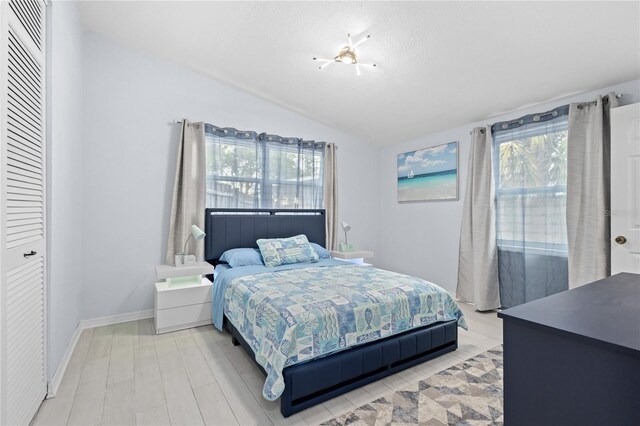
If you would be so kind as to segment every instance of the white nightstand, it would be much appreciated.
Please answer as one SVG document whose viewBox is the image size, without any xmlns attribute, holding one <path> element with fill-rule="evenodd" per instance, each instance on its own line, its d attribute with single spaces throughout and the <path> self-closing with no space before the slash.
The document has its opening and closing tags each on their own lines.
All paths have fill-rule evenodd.
<svg viewBox="0 0 640 426">
<path fill-rule="evenodd" d="M 364 258 L 369 258 L 374 256 L 374 252 L 369 251 L 358 250 L 360 251 L 343 252 L 337 251 L 331 251 L 331 256 L 335 259 L 344 261 L 364 266 L 371 266 L 373 265 L 364 262 Z"/>
<path fill-rule="evenodd" d="M 157 280 L 165 280 L 155 283 L 155 305 L 154 314 L 155 328 L 157 334 L 210 324 L 212 320 L 212 282 L 202 275 L 212 274 L 215 267 L 205 262 L 200 262 L 193 265 L 177 267 L 165 265 L 160 265 L 156 267 Z"/>
</svg>

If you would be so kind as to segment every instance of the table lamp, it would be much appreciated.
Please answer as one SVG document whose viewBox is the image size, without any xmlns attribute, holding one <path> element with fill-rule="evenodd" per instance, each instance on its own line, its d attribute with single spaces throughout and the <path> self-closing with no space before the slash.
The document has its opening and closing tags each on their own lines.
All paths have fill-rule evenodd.
<svg viewBox="0 0 640 426">
<path fill-rule="evenodd" d="M 345 241 L 344 243 L 340 243 L 339 247 L 339 251 L 344 252 L 348 252 L 353 251 L 353 245 L 349 244 L 348 241 L 347 234 L 350 229 L 351 231 L 351 225 L 350 225 L 343 221 L 342 223 L 341 221 L 341 226 L 344 232 L 345 236 Z"/>
<path fill-rule="evenodd" d="M 194 224 L 191 227 L 191 231 L 186 240 L 184 244 L 182 252 L 175 255 L 175 266 L 185 266 L 190 265 L 196 263 L 195 255 L 189 255 L 186 253 L 188 241 L 193 237 L 197 242 L 203 239 L 207 234 Z"/>
</svg>

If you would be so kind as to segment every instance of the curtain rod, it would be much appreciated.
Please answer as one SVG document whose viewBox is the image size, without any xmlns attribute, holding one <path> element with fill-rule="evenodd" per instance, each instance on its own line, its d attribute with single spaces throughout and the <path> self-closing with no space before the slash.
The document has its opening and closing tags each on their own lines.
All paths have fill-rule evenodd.
<svg viewBox="0 0 640 426">
<path fill-rule="evenodd" d="M 621 93 L 616 93 L 615 95 L 617 99 L 619 99 L 623 97 L 623 94 Z M 539 115 L 547 115 L 552 113 L 550 112 L 546 112 L 548 113 L 542 113 Z M 469 135 L 471 135 L 473 134 L 473 130 L 471 130 L 470 132 L 469 130 Z M 609 97 L 606 95 L 602 97 L 604 98 L 602 99 Z M 519 120 L 513 120 L 513 123 L 515 123 Z M 484 133 L 484 127 L 481 131 L 481 133 Z M 590 103 L 588 102 L 581 102 L 584 103 Z M 493 125 L 488 125 L 491 126 Z"/>
<path fill-rule="evenodd" d="M 173 121 L 172 121 L 166 124 L 170 125 L 181 124 L 182 124 L 182 120 L 175 120 Z M 337 151 L 338 147 L 336 144 L 335 145 L 334 143 L 334 147 Z"/>
</svg>

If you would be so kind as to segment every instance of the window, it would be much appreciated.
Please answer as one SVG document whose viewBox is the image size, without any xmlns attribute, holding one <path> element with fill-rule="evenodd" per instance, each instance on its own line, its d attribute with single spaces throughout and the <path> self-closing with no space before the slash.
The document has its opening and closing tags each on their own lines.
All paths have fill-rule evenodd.
<svg viewBox="0 0 640 426">
<path fill-rule="evenodd" d="M 206 206 L 221 208 L 273 208 L 314 209 L 323 208 L 323 175 L 324 143 L 257 133 L 253 132 L 243 132 L 227 128 L 220 128 L 207 124 L 205 128 L 206 142 L 207 181 L 206 188 Z"/>
<path fill-rule="evenodd" d="M 496 189 L 498 248 L 518 251 L 524 247 L 532 251 L 548 255 L 567 256 L 566 205 L 567 159 L 567 114 L 563 108 L 551 112 L 530 117 L 531 123 L 525 122 L 524 118 L 514 123 L 519 125 L 504 129 L 505 123 L 499 123 L 493 133 Z"/>
<path fill-rule="evenodd" d="M 503 307 L 511 307 L 566 290 L 568 286 L 566 211 L 568 105 L 549 112 L 526 116 L 513 122 L 499 123 L 492 126 L 496 204 L 496 214 L 500 299 Z"/>
</svg>

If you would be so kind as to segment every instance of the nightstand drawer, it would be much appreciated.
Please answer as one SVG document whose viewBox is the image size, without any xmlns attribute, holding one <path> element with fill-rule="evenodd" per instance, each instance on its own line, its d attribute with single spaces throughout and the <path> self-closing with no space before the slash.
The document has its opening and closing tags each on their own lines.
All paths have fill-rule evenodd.
<svg viewBox="0 0 640 426">
<path fill-rule="evenodd" d="M 203 279 L 203 282 L 207 282 L 209 284 L 186 287 L 167 288 L 156 292 L 156 308 L 158 310 L 205 303 L 211 303 L 212 299 L 212 286 L 209 280 Z"/>
<path fill-rule="evenodd" d="M 156 331 L 160 333 L 198 326 L 208 324 L 212 322 L 212 303 L 208 303 L 184 306 L 166 309 L 157 309 L 155 319 Z"/>
</svg>

